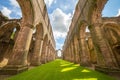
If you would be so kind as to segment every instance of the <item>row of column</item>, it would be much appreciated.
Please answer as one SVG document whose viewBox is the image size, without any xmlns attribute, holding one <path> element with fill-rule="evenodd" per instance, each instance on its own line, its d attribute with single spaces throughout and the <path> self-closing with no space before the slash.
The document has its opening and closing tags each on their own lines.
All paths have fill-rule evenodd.
<svg viewBox="0 0 120 80">
<path fill-rule="evenodd" d="M 33 33 L 33 29 L 34 29 L 32 25 L 28 24 L 26 25 L 23 26 L 23 28 L 22 26 L 20 30 L 14 46 L 12 55 L 8 63 L 8 67 L 10 64 L 13 68 L 20 65 L 23 66 L 28 66 L 29 64 L 34 65 L 40 65 L 42 63 L 46 63 L 55 59 L 55 48 L 52 47 L 52 45 L 47 43 L 47 41 L 40 36 L 41 34 L 41 33 L 38 29 L 38 32 L 36 29 L 36 32 L 35 41 L 33 45 L 32 44 L 33 49 L 32 54 L 31 52 L 29 56 L 30 43 L 31 45 L 32 43 L 31 44 L 33 37 L 32 39 Z M 28 56 L 29 58 L 29 63 L 28 60 Z"/>
<path fill-rule="evenodd" d="M 72 34 L 72 35 L 75 35 L 73 36 L 72 40 L 69 40 L 65 44 L 63 48 L 63 57 L 65 60 L 68 60 L 68 61 L 74 62 L 74 63 L 80 63 L 80 65 L 82 65 L 82 66 L 91 66 L 91 64 L 93 64 L 92 61 L 95 62 L 95 60 L 90 60 L 94 58 L 94 59 L 96 59 L 96 65 L 100 66 L 100 67 L 107 67 L 107 68 L 119 68 L 119 66 L 118 65 L 114 55 L 113 54 L 112 50 L 110 48 L 107 41 L 106 40 L 102 32 L 102 30 L 101 30 L 101 26 L 103 24 L 97 23 L 97 24 L 89 25 L 90 34 L 91 34 L 92 42 L 93 42 L 93 47 L 94 47 L 93 49 L 94 49 L 94 55 L 96 55 L 96 58 L 94 58 L 95 56 L 90 56 L 92 55 L 91 52 L 90 52 L 92 49 L 89 49 L 89 46 L 88 43 L 86 42 L 86 39 L 84 37 L 81 37 L 81 35 L 76 36 L 76 34 Z M 83 36 L 85 33 L 81 33 Z M 76 33 L 80 33 L 80 32 L 76 32 Z M 81 30 L 78 30 L 78 31 L 81 31 Z M 79 27 L 81 27 L 80 25 Z M 86 26 L 83 26 L 86 27 Z M 78 28 L 81 29 L 81 28 Z M 93 51 L 92 52 L 93 52 Z M 92 57 L 93 57 L 93 58 Z"/>
</svg>

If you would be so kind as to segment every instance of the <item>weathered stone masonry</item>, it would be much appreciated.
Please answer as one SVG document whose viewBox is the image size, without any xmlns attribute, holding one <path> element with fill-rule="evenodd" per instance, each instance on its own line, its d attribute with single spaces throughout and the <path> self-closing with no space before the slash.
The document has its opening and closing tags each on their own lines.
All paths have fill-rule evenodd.
<svg viewBox="0 0 120 80">
<path fill-rule="evenodd" d="M 75 63 L 78 62 L 80 65 L 85 66 L 90 66 L 94 64 L 95 65 L 95 69 L 98 70 L 106 72 L 119 71 L 120 71 L 120 33 L 120 17 L 113 17 L 109 18 L 105 17 L 103 18 L 101 15 L 101 13 L 107 1 L 108 0 L 79 0 L 77 5 L 75 11 L 69 30 L 67 37 L 64 44 L 62 54 L 63 52 L 63 57 L 64 59 Z M 87 26 L 90 32 L 86 32 Z"/>
<path fill-rule="evenodd" d="M 0 20 L 1 19 L 2 19 L 0 23 L 0 51 L 0 67 L 1 74 L 15 74 L 27 69 L 30 65 L 34 66 L 39 65 L 43 63 L 46 63 L 55 59 L 56 54 L 55 47 L 55 41 L 54 39 L 52 30 L 51 25 L 49 20 L 47 11 L 46 6 L 44 2 L 44 0 L 17 0 L 21 8 L 22 14 L 22 19 L 18 20 L 10 20 L 5 17 L 1 14 Z M 14 33 L 14 29 L 16 28 L 16 30 Z"/>
</svg>

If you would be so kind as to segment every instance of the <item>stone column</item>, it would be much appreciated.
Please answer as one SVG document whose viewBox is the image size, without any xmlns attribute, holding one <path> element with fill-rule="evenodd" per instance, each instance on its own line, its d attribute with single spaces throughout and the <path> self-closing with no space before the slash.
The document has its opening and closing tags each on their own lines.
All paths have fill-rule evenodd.
<svg viewBox="0 0 120 80">
<path fill-rule="evenodd" d="M 43 41 L 43 40 L 40 35 L 36 35 L 35 45 L 33 54 L 32 58 L 31 65 L 36 66 L 41 64 L 40 60 L 41 56 L 42 49 Z"/>
<path fill-rule="evenodd" d="M 46 63 L 46 59 L 47 47 L 48 49 L 47 43 L 43 42 L 45 43 L 43 46 L 43 51 L 41 52 L 43 52 L 41 57 L 41 61 L 42 63 Z"/>
<path fill-rule="evenodd" d="M 75 55 L 76 59 L 76 63 L 80 63 L 79 60 L 80 62 L 79 58 L 79 54 L 78 47 L 79 43 L 78 45 L 78 39 L 76 38 L 74 42 Z"/>
<path fill-rule="evenodd" d="M 85 66 L 91 66 L 89 56 L 86 45 L 85 40 L 85 38 L 80 36 L 79 43 L 80 47 L 79 45 L 80 51 L 79 50 L 80 54 L 79 52 L 80 55 L 80 65 Z"/>
<path fill-rule="evenodd" d="M 52 50 L 51 48 L 50 55 L 50 61 L 52 61 L 52 53 L 53 55 Z"/>
<path fill-rule="evenodd" d="M 69 52 L 70 58 L 70 62 L 72 62 L 72 54 L 71 47 L 71 43 L 69 46 Z"/>
<path fill-rule="evenodd" d="M 73 49 L 74 59 L 74 63 L 77 63 L 77 56 L 76 47 L 76 43 L 73 39 Z"/>
<path fill-rule="evenodd" d="M 50 53 L 50 44 L 48 47 L 47 57 L 45 58 L 47 58 L 47 62 L 51 61 L 50 60 L 50 56 L 51 58 Z"/>
<path fill-rule="evenodd" d="M 25 25 L 23 25 L 23 26 L 20 30 L 16 41 L 13 49 L 13 52 L 7 66 L 1 69 L 0 70 L 1 74 L 15 74 L 28 69 L 28 65 L 27 60 L 29 49 L 32 36 L 33 30 L 33 26 L 29 24 Z"/>
<path fill-rule="evenodd" d="M 68 61 L 70 61 L 70 57 L 69 50 L 69 46 L 67 49 L 68 59 Z"/>
<path fill-rule="evenodd" d="M 79 60 L 79 64 L 81 61 L 81 50 L 80 43 L 80 39 L 78 37 L 78 52 Z"/>
<path fill-rule="evenodd" d="M 65 49 L 63 53 L 64 59 L 65 61 L 66 59 L 66 55 L 67 57 L 66 52 L 66 51 Z"/>
<path fill-rule="evenodd" d="M 76 60 L 75 53 L 74 46 L 74 42 L 72 42 L 72 51 L 73 57 L 73 61 L 75 64 L 75 58 Z"/>
<path fill-rule="evenodd" d="M 71 56 L 72 62 L 74 62 L 74 58 L 73 49 L 72 42 L 70 46 L 71 52 Z"/>
<path fill-rule="evenodd" d="M 101 27 L 100 29 L 101 24 L 100 23 L 96 23 L 98 24 L 95 24 L 89 27 L 89 29 L 90 29 L 93 41 L 97 54 L 97 62 L 98 66 L 102 67 L 113 68 L 118 67 L 117 62 L 112 58 L 115 57 L 111 55 L 112 53 L 106 42 L 104 37 L 103 36 L 102 32 L 101 31 Z"/>
<path fill-rule="evenodd" d="M 17 39 L 14 46 L 13 53 L 12 57 L 9 62 L 9 65 L 27 65 L 27 57 L 29 50 L 31 40 L 33 31 L 33 26 L 29 24 L 28 24 L 24 26 L 23 26 L 19 32 Z"/>
<path fill-rule="evenodd" d="M 49 50 L 49 45 L 47 43 L 46 47 L 45 58 L 45 63 L 47 63 L 47 58 Z"/>
<path fill-rule="evenodd" d="M 68 62 L 68 56 L 67 47 L 65 52 L 66 54 L 66 59 Z"/>
</svg>

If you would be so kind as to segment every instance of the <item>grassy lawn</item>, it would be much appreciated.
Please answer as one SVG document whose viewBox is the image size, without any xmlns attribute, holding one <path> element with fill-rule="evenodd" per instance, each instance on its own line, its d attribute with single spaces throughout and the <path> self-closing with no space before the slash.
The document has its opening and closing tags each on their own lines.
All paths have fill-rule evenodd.
<svg viewBox="0 0 120 80">
<path fill-rule="evenodd" d="M 17 75 L 9 78 L 8 80 L 115 80 L 115 79 L 111 77 L 104 74 L 100 73 L 96 71 L 91 70 L 80 66 L 76 64 L 71 63 L 63 60 L 58 60 L 60 59 L 54 61 L 40 66 L 32 69 L 30 70 Z"/>
</svg>

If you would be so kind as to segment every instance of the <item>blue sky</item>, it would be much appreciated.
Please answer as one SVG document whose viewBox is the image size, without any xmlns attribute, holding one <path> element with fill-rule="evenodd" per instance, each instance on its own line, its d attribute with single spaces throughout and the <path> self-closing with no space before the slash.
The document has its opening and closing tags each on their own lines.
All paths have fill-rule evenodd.
<svg viewBox="0 0 120 80">
<path fill-rule="evenodd" d="M 61 49 L 61 48 L 63 44 L 69 28 L 73 14 L 74 14 L 74 10 L 75 6 L 78 1 L 79 0 L 45 0 L 45 2 L 47 6 L 48 13 L 50 18 L 50 21 L 52 26 L 55 39 L 56 43 L 56 49 Z M 2 11 L 2 13 L 6 16 L 7 16 L 12 19 L 13 18 L 21 18 L 22 16 L 20 8 L 17 2 L 15 1 L 17 0 L 0 0 L 0 11 Z M 119 15 L 120 15 L 120 0 L 109 0 L 105 6 L 104 11 L 103 9 L 102 16 L 105 17 L 115 17 Z"/>
</svg>

